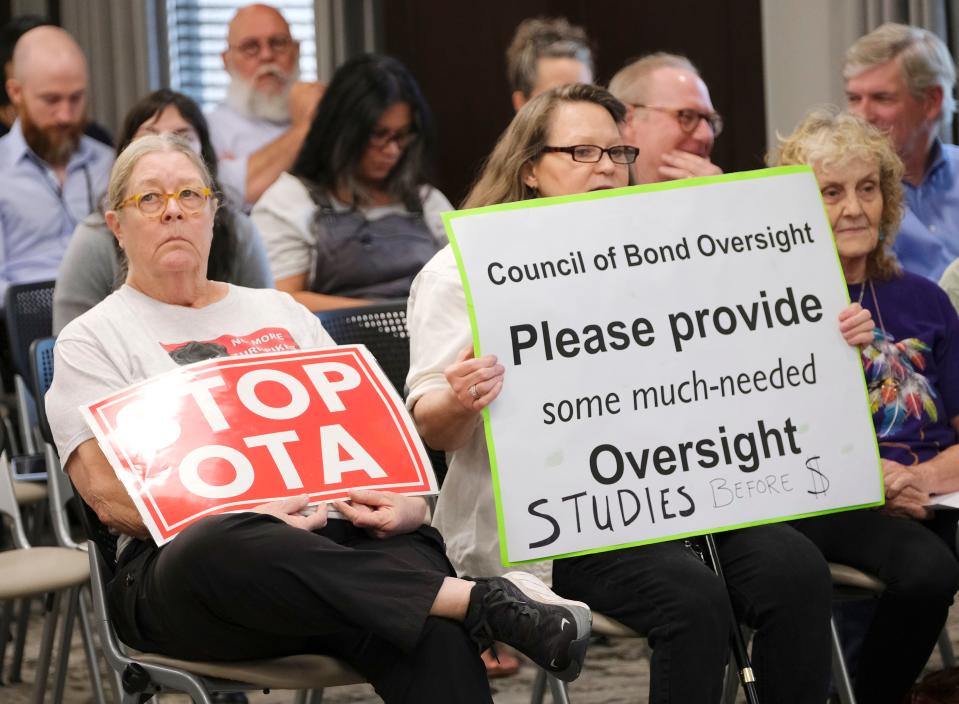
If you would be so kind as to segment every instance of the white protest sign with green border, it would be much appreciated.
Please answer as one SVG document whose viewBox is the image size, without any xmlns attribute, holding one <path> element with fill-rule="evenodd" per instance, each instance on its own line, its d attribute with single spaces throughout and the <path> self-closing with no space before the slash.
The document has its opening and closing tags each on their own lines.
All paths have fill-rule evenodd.
<svg viewBox="0 0 959 704">
<path fill-rule="evenodd" d="M 883 481 L 858 351 L 847 346 L 839 331 L 838 314 L 850 301 L 814 175 L 807 166 L 770 169 L 487 207 L 443 215 L 466 292 L 476 354 L 495 354 L 506 369 L 503 390 L 484 414 L 504 564 L 593 552 L 882 504 Z"/>
</svg>

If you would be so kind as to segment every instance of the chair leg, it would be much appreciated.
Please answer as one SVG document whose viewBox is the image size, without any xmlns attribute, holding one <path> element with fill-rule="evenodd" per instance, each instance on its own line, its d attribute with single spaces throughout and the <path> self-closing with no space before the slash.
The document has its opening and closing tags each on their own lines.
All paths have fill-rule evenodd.
<svg viewBox="0 0 959 704">
<path fill-rule="evenodd" d="M 33 704 L 43 704 L 47 681 L 49 673 L 53 646 L 57 624 L 62 602 L 62 591 L 52 595 L 46 595 L 46 613 L 35 677 Z"/>
<path fill-rule="evenodd" d="M 2 606 L 2 612 L 0 612 L 0 686 L 4 685 L 3 674 L 6 662 L 5 659 L 7 645 L 11 640 L 11 630 L 13 623 L 14 610 L 15 604 L 15 600 L 6 600 Z"/>
<path fill-rule="evenodd" d="M 956 667 L 957 662 L 948 629 L 944 627 L 938 639 L 938 646 L 944 669 Z"/>
<path fill-rule="evenodd" d="M 841 704 L 856 704 L 856 699 L 852 687 L 848 672 L 842 652 L 842 647 L 835 621 L 831 616 L 830 624 L 832 647 L 832 670 L 833 682 L 838 694 Z"/>
<path fill-rule="evenodd" d="M 570 704 L 567 690 L 566 683 L 547 673 L 546 679 L 552 696 L 553 704 Z"/>
<path fill-rule="evenodd" d="M 725 671 L 724 678 L 722 704 L 735 704 L 739 686 L 739 680 L 738 669 L 735 658 L 735 655 L 731 653 L 730 658 Z"/>
<path fill-rule="evenodd" d="M 94 701 L 98 704 L 106 704 L 103 682 L 100 669 L 90 616 L 91 611 L 87 611 L 87 605 L 83 598 L 86 592 L 86 586 L 78 594 L 79 604 L 78 613 L 80 621 L 80 630 L 86 659 L 93 689 Z M 119 701 L 118 693 L 114 690 L 112 702 Z"/>
<path fill-rule="evenodd" d="M 19 601 L 19 608 L 17 616 L 17 621 L 16 634 L 13 654 L 10 668 L 8 681 L 12 683 L 18 683 L 22 682 L 22 665 L 32 602 L 32 598 L 26 597 Z"/>
<path fill-rule="evenodd" d="M 2 423 L 6 432 L 6 436 L 10 444 L 10 451 L 12 455 L 17 455 L 22 454 L 18 437 L 11 420 L 8 412 L 4 412 L 2 416 Z"/>
<path fill-rule="evenodd" d="M 545 694 L 547 673 L 542 668 L 537 668 L 536 675 L 533 684 L 530 703 L 533 704 L 543 704 L 543 701 Z"/>
<path fill-rule="evenodd" d="M 66 608 L 66 613 L 63 624 L 57 660 L 55 685 L 53 702 L 62 702 L 68 668 L 73 633 L 79 599 L 79 586 L 71 589 L 68 593 Z"/>
</svg>

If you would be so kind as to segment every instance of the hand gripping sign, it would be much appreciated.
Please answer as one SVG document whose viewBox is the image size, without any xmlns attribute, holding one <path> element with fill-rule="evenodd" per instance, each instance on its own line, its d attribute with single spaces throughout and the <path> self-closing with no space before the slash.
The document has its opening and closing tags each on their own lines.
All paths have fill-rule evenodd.
<svg viewBox="0 0 959 704">
<path fill-rule="evenodd" d="M 246 510 L 263 503 L 306 493 L 313 504 L 347 497 L 351 489 L 375 489 L 410 494 L 437 493 L 436 481 L 424 448 L 401 400 L 364 346 L 349 346 L 325 349 L 228 357 L 192 364 L 142 382 L 81 409 L 111 465 L 133 499 L 154 540 L 161 546 L 199 518 L 219 513 Z"/>
<path fill-rule="evenodd" d="M 496 206 L 444 214 L 468 302 L 476 354 L 495 354 L 506 370 L 502 392 L 484 413 L 504 563 L 587 553 L 882 503 L 883 484 L 859 354 L 842 340 L 837 317 L 849 300 L 816 181 L 809 167 L 788 167 Z"/>
</svg>

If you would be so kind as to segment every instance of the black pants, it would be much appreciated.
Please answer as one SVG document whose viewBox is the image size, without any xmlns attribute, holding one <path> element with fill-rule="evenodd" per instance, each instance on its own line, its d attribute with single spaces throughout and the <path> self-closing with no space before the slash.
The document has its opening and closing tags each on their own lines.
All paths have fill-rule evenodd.
<svg viewBox="0 0 959 704">
<path fill-rule="evenodd" d="M 649 701 L 653 704 L 704 704 L 720 701 L 724 665 L 728 662 L 731 626 L 730 598 L 739 619 L 755 629 L 752 658 L 760 701 L 779 704 L 824 702 L 827 696 L 830 658 L 829 623 L 831 585 L 827 566 L 815 546 L 787 525 L 770 525 L 717 534 L 716 541 L 729 588 L 728 593 L 718 577 L 681 540 L 555 561 L 553 569 L 554 590 L 563 595 L 588 602 L 590 606 L 646 635 L 653 650 Z"/>
<path fill-rule="evenodd" d="M 326 528 L 313 533 L 290 527 L 278 519 L 253 512 L 211 517 L 192 525 L 162 549 L 140 542 L 125 549 L 116 577 L 107 585 L 111 615 L 121 639 L 133 647 L 187 659 L 212 660 L 244 660 L 298 653 L 321 653 L 344 659 L 368 679 L 386 702 L 491 702 L 488 682 L 476 648 L 460 623 L 428 615 L 444 577 L 455 574 L 444 554 L 442 539 L 434 529 L 425 526 L 412 533 L 383 540 L 371 538 L 344 520 L 332 520 Z"/>
<path fill-rule="evenodd" d="M 854 675 L 857 700 L 876 704 L 899 702 L 921 672 L 936 642 L 959 584 L 959 564 L 939 533 L 951 534 L 950 542 L 954 541 L 956 514 L 938 516 L 936 522 L 927 526 L 910 519 L 890 516 L 879 511 L 851 511 L 797 521 L 794 525 L 818 546 L 828 561 L 846 564 L 878 577 L 886 584 L 865 638 Z M 951 522 L 951 530 L 943 524 Z"/>
</svg>

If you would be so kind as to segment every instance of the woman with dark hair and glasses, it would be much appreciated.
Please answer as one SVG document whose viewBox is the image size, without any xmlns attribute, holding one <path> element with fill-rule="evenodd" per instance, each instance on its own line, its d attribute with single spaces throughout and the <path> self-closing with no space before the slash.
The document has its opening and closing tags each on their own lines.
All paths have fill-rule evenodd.
<svg viewBox="0 0 959 704">
<path fill-rule="evenodd" d="M 333 76 L 292 170 L 279 178 L 253 207 L 252 216 L 263 235 L 277 287 L 314 311 L 366 304 L 374 300 L 406 297 L 414 276 L 446 241 L 439 213 L 453 209 L 444 195 L 427 183 L 434 139 L 431 113 L 412 74 L 397 60 L 386 56 L 364 55 L 344 63 Z"/>
<path fill-rule="evenodd" d="M 203 160 L 212 173 L 218 197 L 222 202 L 215 214 L 208 275 L 212 279 L 252 288 L 271 288 L 273 284 L 265 251 L 255 226 L 235 205 L 243 202 L 232 193 L 221 194 L 216 179 L 217 158 L 210 137 L 207 123 L 199 107 L 191 98 L 168 89 L 161 89 L 142 98 L 127 113 L 118 141 L 117 154 L 121 153 L 133 140 L 146 135 L 171 133 L 183 138 Z M 54 293 L 53 326 L 57 334 L 66 324 L 98 303 L 121 285 L 126 277 L 126 259 L 120 246 L 107 226 L 102 210 L 98 210 L 81 222 L 75 230 L 62 261 Z"/>
</svg>

